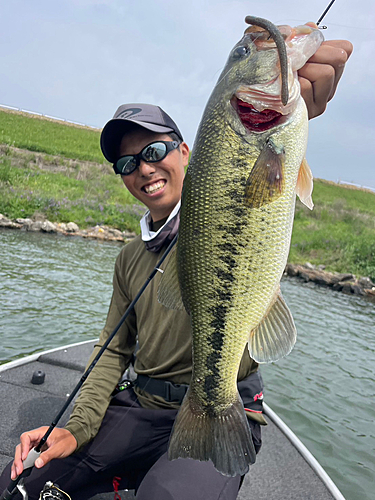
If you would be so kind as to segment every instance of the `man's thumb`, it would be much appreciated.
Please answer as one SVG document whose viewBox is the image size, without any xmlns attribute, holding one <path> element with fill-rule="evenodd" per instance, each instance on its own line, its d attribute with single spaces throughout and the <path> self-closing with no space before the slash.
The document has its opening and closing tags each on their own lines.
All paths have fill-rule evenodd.
<svg viewBox="0 0 375 500">
<path fill-rule="evenodd" d="M 44 452 L 35 462 L 35 467 L 38 468 L 38 469 L 43 467 L 48 460 L 49 459 L 45 460 L 44 457 L 45 459 L 44 454 L 45 456 Z"/>
</svg>

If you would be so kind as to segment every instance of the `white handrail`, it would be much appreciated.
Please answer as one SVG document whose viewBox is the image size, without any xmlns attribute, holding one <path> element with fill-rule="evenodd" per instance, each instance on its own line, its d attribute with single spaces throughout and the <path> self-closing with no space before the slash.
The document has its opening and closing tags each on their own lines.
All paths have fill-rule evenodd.
<svg viewBox="0 0 375 500">
<path fill-rule="evenodd" d="M 3 108 L 16 111 L 43 117 L 58 121 L 64 122 L 70 124 L 86 127 L 99 131 L 100 129 L 97 127 L 78 122 L 73 121 L 62 118 L 56 117 L 50 115 L 44 114 L 37 112 L 11 106 L 3 104 L 0 104 L 0 108 Z"/>
</svg>

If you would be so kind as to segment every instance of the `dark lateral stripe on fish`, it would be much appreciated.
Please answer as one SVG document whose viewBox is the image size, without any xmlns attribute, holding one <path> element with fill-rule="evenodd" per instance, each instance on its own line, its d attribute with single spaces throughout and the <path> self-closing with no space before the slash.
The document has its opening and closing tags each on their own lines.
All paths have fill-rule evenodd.
<svg viewBox="0 0 375 500">
<path fill-rule="evenodd" d="M 220 375 L 218 364 L 221 358 L 221 351 L 219 352 L 214 351 L 207 357 L 206 364 L 207 368 L 212 372 L 205 377 L 204 384 L 205 389 L 212 397 L 212 404 L 217 398 L 218 394 L 218 390 L 217 381 Z"/>
<path fill-rule="evenodd" d="M 239 253 L 238 248 L 233 244 L 229 242 L 225 242 L 218 245 L 217 245 L 219 249 L 225 252 L 227 252 L 231 255 L 238 255 Z"/>
<path fill-rule="evenodd" d="M 234 280 L 234 276 L 230 269 L 229 271 L 224 271 L 224 270 L 220 268 L 217 268 L 215 269 L 217 277 L 222 281 L 228 282 L 233 282 Z"/>
<path fill-rule="evenodd" d="M 232 301 L 233 295 L 231 289 L 231 284 L 234 278 L 232 273 L 225 273 L 225 271 L 219 268 L 216 268 L 217 274 L 220 280 L 221 280 L 220 287 L 214 289 L 210 296 L 211 299 L 216 301 L 217 300 L 221 302 L 223 301 L 228 304 Z M 222 260 L 226 263 L 230 270 L 238 266 L 231 253 L 227 253 L 222 256 Z M 215 314 L 215 310 L 211 309 L 211 313 Z M 225 275 L 228 274 L 228 276 Z"/>
<path fill-rule="evenodd" d="M 222 350 L 225 336 L 224 331 L 226 315 L 228 311 L 228 307 L 221 304 L 218 304 L 210 309 L 210 312 L 214 317 L 210 324 L 210 325 L 214 330 L 208 340 L 213 350 L 207 358 L 206 361 L 206 366 L 210 374 L 205 377 L 204 386 L 209 400 L 214 401 L 217 399 L 218 393 L 217 378 L 219 375 L 218 368 L 218 364 L 222 357 Z"/>
<path fill-rule="evenodd" d="M 225 321 L 226 315 L 228 311 L 228 306 L 221 304 L 219 304 L 209 309 L 211 314 L 212 313 L 214 317 L 210 324 L 210 326 L 215 329 L 209 340 L 210 343 L 214 349 L 221 349 L 223 342 L 224 334 L 223 330 L 225 325 Z"/>
<path fill-rule="evenodd" d="M 243 195 L 239 190 L 235 189 L 228 191 L 228 197 L 229 195 L 230 199 L 238 203 L 242 204 L 243 202 Z"/>
<path fill-rule="evenodd" d="M 216 376 L 212 375 L 207 375 L 204 380 L 204 389 L 206 393 L 207 397 L 207 400 L 205 410 L 209 415 L 213 415 L 215 413 L 214 408 L 214 402 L 217 398 L 218 394 L 218 389 L 216 383 Z"/>
<path fill-rule="evenodd" d="M 246 207 L 245 207 L 238 205 L 227 205 L 221 209 L 221 211 L 226 213 L 229 211 L 231 211 L 235 217 L 241 219 L 245 218 L 248 214 Z M 245 195 L 241 196 L 242 201 L 246 200 L 245 199 Z"/>
<path fill-rule="evenodd" d="M 233 224 L 228 224 L 227 228 L 226 228 L 228 233 L 234 237 L 236 237 L 240 235 L 242 233 L 243 229 L 243 225 L 241 222 L 237 222 Z"/>
<path fill-rule="evenodd" d="M 237 266 L 236 262 L 232 255 L 227 253 L 225 254 L 219 256 L 219 257 L 224 263 L 228 265 L 229 268 L 233 268 Z"/>
</svg>

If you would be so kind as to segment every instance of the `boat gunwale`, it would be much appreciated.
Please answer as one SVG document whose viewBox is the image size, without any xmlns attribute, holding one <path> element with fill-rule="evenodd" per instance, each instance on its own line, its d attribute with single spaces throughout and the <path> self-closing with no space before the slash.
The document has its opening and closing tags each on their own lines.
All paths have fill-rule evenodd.
<svg viewBox="0 0 375 500">
<path fill-rule="evenodd" d="M 48 349 L 50 350 L 41 351 L 12 361 L 6 362 L 0 365 L 0 373 L 13 368 L 36 361 L 42 356 L 66 349 L 76 347 L 96 341 L 98 339 L 91 339 L 89 340 L 83 341 L 54 348 Z"/>
</svg>

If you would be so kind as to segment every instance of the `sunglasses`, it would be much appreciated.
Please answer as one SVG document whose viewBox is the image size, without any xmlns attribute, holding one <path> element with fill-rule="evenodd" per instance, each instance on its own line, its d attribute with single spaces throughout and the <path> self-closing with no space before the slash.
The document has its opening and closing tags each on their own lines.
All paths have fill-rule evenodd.
<svg viewBox="0 0 375 500">
<path fill-rule="evenodd" d="M 163 160 L 172 150 L 177 149 L 180 143 L 177 141 L 155 141 L 145 146 L 141 151 L 141 152 L 135 155 L 125 155 L 121 157 L 114 163 L 113 168 L 116 174 L 121 175 L 128 175 L 135 171 L 140 164 L 141 159 L 142 160 L 148 163 L 154 163 Z"/>
</svg>

